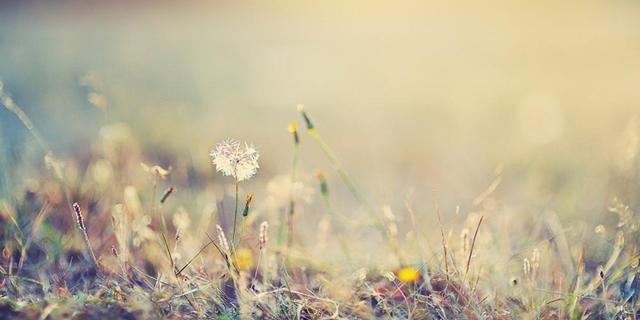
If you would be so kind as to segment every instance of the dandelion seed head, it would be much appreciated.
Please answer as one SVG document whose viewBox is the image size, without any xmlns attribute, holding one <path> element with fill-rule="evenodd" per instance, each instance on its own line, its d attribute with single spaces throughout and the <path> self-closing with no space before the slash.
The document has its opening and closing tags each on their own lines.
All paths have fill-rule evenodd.
<svg viewBox="0 0 640 320">
<path fill-rule="evenodd" d="M 216 171 L 220 172 L 225 176 L 231 176 L 240 181 L 249 179 L 256 174 L 259 167 L 258 161 L 259 157 L 259 153 L 253 146 L 246 143 L 245 142 L 244 149 L 239 141 L 231 139 L 227 139 L 217 144 L 210 154 L 212 158 L 212 162 L 216 167 Z"/>
</svg>

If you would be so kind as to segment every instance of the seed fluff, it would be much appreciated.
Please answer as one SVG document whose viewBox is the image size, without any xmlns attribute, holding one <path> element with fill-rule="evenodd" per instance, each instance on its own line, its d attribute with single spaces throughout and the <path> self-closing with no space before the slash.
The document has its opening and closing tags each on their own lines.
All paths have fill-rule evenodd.
<svg viewBox="0 0 640 320">
<path fill-rule="evenodd" d="M 231 176 L 235 178 L 239 181 L 248 180 L 256 174 L 259 167 L 258 161 L 259 155 L 258 151 L 251 145 L 244 143 L 244 149 L 239 141 L 232 139 L 226 139 L 216 145 L 214 149 L 210 153 L 213 163 L 216 167 L 216 171 L 220 172 L 225 176 Z"/>
</svg>

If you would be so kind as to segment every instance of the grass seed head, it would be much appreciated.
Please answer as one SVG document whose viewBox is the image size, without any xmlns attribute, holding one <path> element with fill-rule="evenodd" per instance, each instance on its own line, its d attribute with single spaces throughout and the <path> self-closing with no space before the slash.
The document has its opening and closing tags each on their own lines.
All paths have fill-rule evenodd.
<svg viewBox="0 0 640 320">
<path fill-rule="evenodd" d="M 216 225 L 216 231 L 217 229 L 219 243 L 224 252 L 224 253 L 228 255 L 230 252 L 230 247 L 227 239 L 221 226 L 220 225 Z"/>
<path fill-rule="evenodd" d="M 75 214 L 76 218 L 76 222 L 78 226 L 79 229 L 84 232 L 85 230 L 86 232 L 86 227 L 84 221 L 81 209 L 78 203 L 74 201 L 73 206 L 72 204 Z"/>
<path fill-rule="evenodd" d="M 297 107 L 298 112 L 300 112 L 303 117 L 304 118 L 307 129 L 308 130 L 310 131 L 315 129 L 315 126 L 311 119 L 305 111 L 304 109 L 304 105 L 300 104 Z"/>
<path fill-rule="evenodd" d="M 160 202 L 162 204 L 166 201 L 169 196 L 176 191 L 176 189 L 173 185 L 166 190 L 161 199 Z"/>
<path fill-rule="evenodd" d="M 265 248 L 268 241 L 268 223 L 267 221 L 263 221 L 260 226 L 259 239 L 259 246 L 260 250 L 264 249 Z"/>
</svg>

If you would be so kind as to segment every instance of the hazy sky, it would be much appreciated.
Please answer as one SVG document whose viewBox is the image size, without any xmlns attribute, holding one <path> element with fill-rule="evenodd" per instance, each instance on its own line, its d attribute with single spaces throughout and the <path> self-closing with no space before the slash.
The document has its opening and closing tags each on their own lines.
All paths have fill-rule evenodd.
<svg viewBox="0 0 640 320">
<path fill-rule="evenodd" d="M 640 5 L 635 1 L 493 1 L 429 2 L 329 1 L 181 2 L 144 2 L 133 6 L 126 1 L 22 2 L 0 3 L 0 78 L 17 102 L 22 105 L 49 139 L 62 150 L 73 149 L 79 141 L 93 140 L 104 122 L 128 121 L 143 141 L 177 152 L 179 157 L 193 157 L 197 166 L 206 167 L 206 149 L 225 136 L 234 136 L 255 142 L 263 151 L 266 170 L 276 173 L 288 170 L 289 144 L 285 124 L 296 118 L 295 105 L 303 102 L 318 122 L 319 127 L 357 177 L 375 193 L 388 194 L 400 187 L 403 194 L 412 187 L 425 191 L 438 187 L 452 198 L 470 199 L 492 181 L 493 169 L 502 163 L 516 186 L 540 185 L 522 172 L 540 172 L 543 187 L 556 192 L 556 180 L 585 187 L 574 188 L 578 198 L 602 195 L 604 186 L 593 186 L 591 182 L 607 178 L 618 154 L 624 154 L 627 129 L 635 131 L 640 99 Z M 6 111 L 0 112 L 6 149 L 20 141 L 20 128 Z M 325 165 L 309 145 L 310 168 Z M 106 113 L 91 105 L 90 96 L 105 103 Z"/>
</svg>

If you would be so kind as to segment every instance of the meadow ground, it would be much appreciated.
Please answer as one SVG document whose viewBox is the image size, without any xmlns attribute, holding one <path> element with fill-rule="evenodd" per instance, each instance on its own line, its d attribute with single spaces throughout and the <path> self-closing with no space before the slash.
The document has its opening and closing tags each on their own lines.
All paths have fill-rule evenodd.
<svg viewBox="0 0 640 320">
<path fill-rule="evenodd" d="M 266 185 L 268 201 L 254 203 L 251 187 L 245 186 L 259 170 L 260 154 L 253 146 L 233 140 L 221 141 L 210 152 L 211 174 L 220 177 L 213 183 L 198 181 L 189 168 L 168 162 L 162 166 L 148 163 L 144 149 L 125 124 L 105 125 L 92 147 L 63 158 L 54 153 L 20 107 L 5 91 L 2 95 L 3 112 L 16 117 L 33 137 L 38 173 L 30 173 L 24 188 L 2 199 L 0 314 L 3 318 L 47 319 L 162 318 L 364 319 L 375 318 L 422 319 L 509 319 L 532 318 L 557 319 L 634 319 L 640 316 L 639 218 L 621 198 L 609 198 L 607 222 L 574 230 L 563 225 L 551 209 L 525 219 L 508 207 L 499 207 L 494 193 L 500 186 L 503 168 L 497 168 L 487 189 L 479 192 L 468 213 L 456 208 L 455 219 L 444 219 L 438 201 L 415 208 L 409 197 L 401 208 L 380 205 L 363 193 L 344 167 L 303 107 L 299 106 L 301 128 L 293 122 L 288 126 L 290 137 L 281 146 L 293 150 L 290 174 L 273 178 Z M 335 174 L 316 172 L 315 181 L 306 186 L 301 180 L 299 149 L 302 136 L 306 144 L 320 149 Z M 332 185 L 342 185 L 359 206 L 360 216 L 339 209 L 334 203 Z M 302 225 L 311 211 L 303 210 L 312 197 L 323 205 L 314 225 Z M 428 224 L 420 223 L 416 210 L 429 210 L 433 219 Z M 193 181 L 186 190 L 171 184 L 182 179 Z M 368 252 L 356 252 L 363 241 L 370 242 Z M 195 216 L 185 209 L 202 212 Z M 378 257 L 364 261 L 356 257 Z"/>
</svg>

